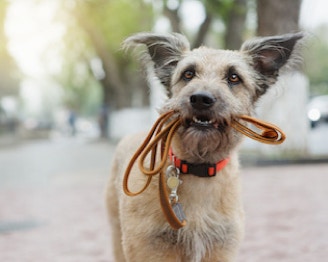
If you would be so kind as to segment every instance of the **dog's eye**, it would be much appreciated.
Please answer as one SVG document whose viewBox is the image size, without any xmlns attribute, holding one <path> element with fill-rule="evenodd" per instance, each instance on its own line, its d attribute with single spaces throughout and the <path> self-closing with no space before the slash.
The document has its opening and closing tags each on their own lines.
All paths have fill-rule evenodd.
<svg viewBox="0 0 328 262">
<path fill-rule="evenodd" d="M 229 73 L 228 80 L 229 84 L 235 85 L 240 83 L 241 81 L 240 77 L 236 74 L 235 73 L 231 73 L 230 75 Z"/>
<path fill-rule="evenodd" d="M 195 75 L 195 71 L 193 70 L 186 70 L 182 75 L 182 79 L 186 81 L 190 81 Z"/>
</svg>

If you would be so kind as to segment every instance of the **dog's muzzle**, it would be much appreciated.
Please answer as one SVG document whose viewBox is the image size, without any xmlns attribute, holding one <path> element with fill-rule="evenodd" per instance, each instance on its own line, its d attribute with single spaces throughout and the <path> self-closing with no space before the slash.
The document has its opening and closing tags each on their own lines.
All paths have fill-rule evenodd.
<svg viewBox="0 0 328 262">
<path fill-rule="evenodd" d="M 203 130 L 208 130 L 215 129 L 221 131 L 223 131 L 228 124 L 228 122 L 223 118 L 219 117 L 215 111 L 214 106 L 217 100 L 210 92 L 204 91 L 197 91 L 190 96 L 189 101 L 188 110 L 187 114 L 182 118 L 184 118 L 183 123 L 186 128 L 193 127 L 197 129 Z"/>
</svg>

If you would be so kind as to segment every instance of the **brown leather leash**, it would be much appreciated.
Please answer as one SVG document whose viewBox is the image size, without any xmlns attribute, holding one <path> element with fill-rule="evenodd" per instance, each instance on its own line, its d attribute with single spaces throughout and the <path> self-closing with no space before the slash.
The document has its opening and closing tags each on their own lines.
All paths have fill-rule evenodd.
<svg viewBox="0 0 328 262">
<path fill-rule="evenodd" d="M 234 128 L 238 131 L 254 140 L 264 143 L 269 144 L 279 144 L 283 143 L 286 137 L 283 131 L 278 127 L 274 125 L 264 121 L 246 115 L 242 115 L 238 117 L 238 118 L 247 122 L 254 125 L 258 129 L 262 130 L 262 133 L 258 133 L 247 127 L 236 120 L 232 121 L 231 125 Z"/>
<path fill-rule="evenodd" d="M 125 194 L 129 196 L 136 196 L 145 191 L 151 182 L 153 176 L 160 173 L 159 182 L 159 194 L 161 206 L 164 215 L 171 227 L 177 230 L 186 225 L 186 220 L 180 209 L 176 209 L 176 201 L 172 201 L 168 193 L 166 177 L 164 170 L 167 164 L 168 155 L 170 147 L 174 134 L 181 125 L 181 121 L 176 112 L 170 111 L 160 116 L 153 126 L 142 144 L 137 150 L 131 159 L 125 171 L 123 179 L 123 189 Z M 249 116 L 242 115 L 232 121 L 231 125 L 234 129 L 251 138 L 257 141 L 268 144 L 280 144 L 287 138 L 281 129 L 271 124 Z M 129 188 L 128 182 L 131 170 L 138 158 L 138 164 L 140 171 L 148 178 L 145 184 L 138 192 L 132 192 Z M 240 122 L 240 120 L 247 122 L 253 125 L 263 132 L 259 133 L 247 127 Z M 150 153 L 150 158 L 149 167 L 145 167 L 145 160 Z M 158 149 L 160 149 L 160 161 L 156 166 L 157 154 Z M 177 117 L 173 117 L 176 113 Z"/>
</svg>

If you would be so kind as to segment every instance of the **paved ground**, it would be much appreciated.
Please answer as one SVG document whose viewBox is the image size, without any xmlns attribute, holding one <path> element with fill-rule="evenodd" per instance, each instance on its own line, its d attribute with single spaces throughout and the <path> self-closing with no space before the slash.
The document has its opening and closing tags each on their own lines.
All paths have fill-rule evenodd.
<svg viewBox="0 0 328 262">
<path fill-rule="evenodd" d="M 99 142 L 85 142 L 77 140 L 60 140 L 55 142 L 43 141 L 0 148 L 0 261 L 9 262 L 63 262 L 91 262 L 112 261 L 110 242 L 103 199 L 104 187 L 108 174 L 113 146 Z M 242 172 L 244 197 L 247 219 L 246 236 L 237 262 L 298 262 L 305 261 L 310 262 L 325 261 L 328 254 L 328 179 L 328 164 L 304 165 L 244 168 Z"/>
</svg>

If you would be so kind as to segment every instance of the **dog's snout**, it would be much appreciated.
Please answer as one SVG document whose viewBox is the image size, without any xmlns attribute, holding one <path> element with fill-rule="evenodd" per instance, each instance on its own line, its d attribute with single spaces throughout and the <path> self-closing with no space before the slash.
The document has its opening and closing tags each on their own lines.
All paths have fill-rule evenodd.
<svg viewBox="0 0 328 262">
<path fill-rule="evenodd" d="M 196 92 L 190 96 L 190 104 L 191 104 L 193 108 L 201 110 L 202 109 L 206 109 L 210 108 L 214 104 L 216 100 L 214 96 L 210 93 L 205 91 L 199 91 L 197 92 Z"/>
</svg>

